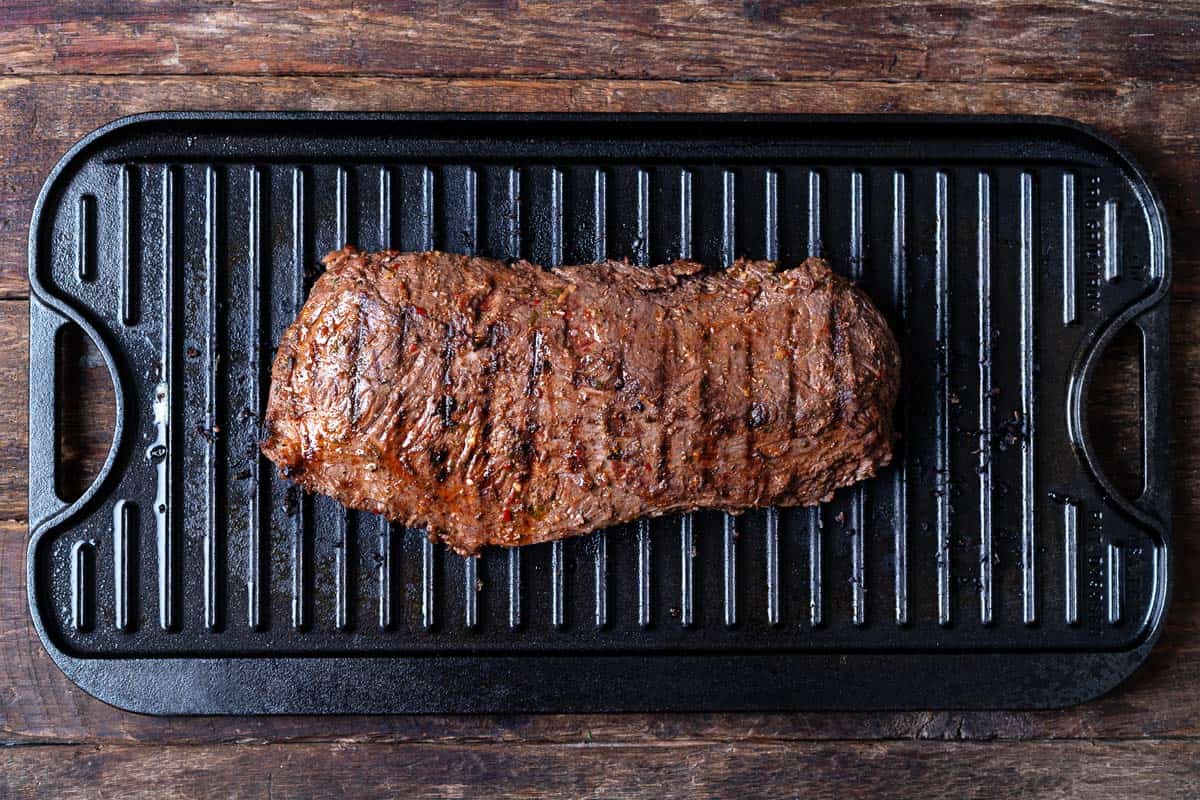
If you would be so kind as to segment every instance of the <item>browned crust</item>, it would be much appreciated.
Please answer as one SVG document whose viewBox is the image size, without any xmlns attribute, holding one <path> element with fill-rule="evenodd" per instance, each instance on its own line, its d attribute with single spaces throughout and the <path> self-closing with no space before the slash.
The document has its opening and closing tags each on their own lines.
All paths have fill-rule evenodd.
<svg viewBox="0 0 1200 800">
<path fill-rule="evenodd" d="M 769 505 L 810 505 L 829 499 L 834 491 L 870 476 L 892 459 L 892 415 L 899 379 L 898 346 L 883 319 L 862 291 L 815 258 L 783 272 L 766 262 L 739 262 L 727 272 L 706 275 L 691 261 L 642 269 L 619 261 L 554 269 L 439 253 L 362 253 L 349 247 L 326 256 L 326 268 L 294 324 L 284 333 L 273 366 L 263 451 L 287 477 L 309 490 L 429 531 L 465 554 L 489 544 L 516 545 L 563 538 L 638 518 L 704 508 L 743 509 Z"/>
</svg>

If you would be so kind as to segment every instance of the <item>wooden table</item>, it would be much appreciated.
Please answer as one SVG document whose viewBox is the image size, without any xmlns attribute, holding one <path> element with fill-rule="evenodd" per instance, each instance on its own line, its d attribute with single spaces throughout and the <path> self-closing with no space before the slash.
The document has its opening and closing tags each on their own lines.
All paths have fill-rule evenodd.
<svg viewBox="0 0 1200 800">
<path fill-rule="evenodd" d="M 1200 794 L 1200 545 L 1195 532 L 1200 494 L 1200 309 L 1200 4 L 1193 2 L 912 4 L 743 2 L 563 3 L 502 0 L 474 4 L 422 2 L 404 10 L 335 0 L 301 3 L 43 3 L 0 1 L 0 405 L 0 744 L 0 797 L 249 796 L 486 796 L 541 792 L 556 796 L 873 796 L 888 788 L 912 796 L 1182 797 Z M 46 657 L 30 624 L 25 602 L 26 476 L 27 226 L 34 198 L 52 164 L 78 136 L 121 114 L 170 109 L 1047 113 L 1075 117 L 1116 137 L 1148 168 L 1164 197 L 1174 240 L 1173 345 L 1177 583 L 1165 637 L 1144 669 L 1112 695 L 1080 707 L 1045 713 L 715 714 L 431 717 L 148 718 L 117 711 L 76 690 Z M 1136 396 L 1128 347 L 1107 371 L 1110 392 L 1125 401 L 1096 409 L 1116 428 Z M 1129 443 L 1115 443 L 1115 470 L 1130 462 Z M 93 436 L 82 441 L 84 457 L 108 446 Z"/>
</svg>

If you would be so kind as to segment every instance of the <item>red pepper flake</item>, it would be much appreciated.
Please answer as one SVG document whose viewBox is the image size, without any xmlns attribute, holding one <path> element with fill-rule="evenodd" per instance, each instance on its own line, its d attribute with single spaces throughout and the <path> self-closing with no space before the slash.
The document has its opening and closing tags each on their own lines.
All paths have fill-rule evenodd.
<svg viewBox="0 0 1200 800">
<path fill-rule="evenodd" d="M 419 306 L 412 306 L 413 310 L 418 316 L 423 317 L 427 317 L 427 313 L 426 310 Z"/>
<path fill-rule="evenodd" d="M 414 354 L 418 352 L 419 348 L 418 344 L 415 343 L 410 345 L 409 352 L 410 354 Z"/>
<path fill-rule="evenodd" d="M 511 522 L 513 518 L 512 511 L 510 507 L 506 506 L 502 511 L 501 518 L 503 522 Z"/>
</svg>

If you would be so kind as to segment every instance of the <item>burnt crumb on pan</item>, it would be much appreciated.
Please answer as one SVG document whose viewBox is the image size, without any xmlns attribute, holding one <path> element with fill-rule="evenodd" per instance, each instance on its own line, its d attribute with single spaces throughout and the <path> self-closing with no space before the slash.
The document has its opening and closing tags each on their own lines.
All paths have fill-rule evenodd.
<svg viewBox="0 0 1200 800">
<path fill-rule="evenodd" d="M 1011 415 L 998 425 L 994 437 L 994 444 L 999 450 L 1004 451 L 1027 440 L 1028 435 L 1026 426 L 1020 410 L 1014 410 Z"/>
<path fill-rule="evenodd" d="M 211 443 L 216 441 L 220 434 L 221 430 L 220 426 L 215 425 L 210 428 L 201 423 L 194 425 L 194 431 L 207 441 Z"/>
<path fill-rule="evenodd" d="M 283 508 L 284 512 L 287 517 L 295 517 L 299 510 L 300 500 L 300 490 L 298 486 L 293 485 L 288 487 L 284 494 L 283 503 Z"/>
</svg>

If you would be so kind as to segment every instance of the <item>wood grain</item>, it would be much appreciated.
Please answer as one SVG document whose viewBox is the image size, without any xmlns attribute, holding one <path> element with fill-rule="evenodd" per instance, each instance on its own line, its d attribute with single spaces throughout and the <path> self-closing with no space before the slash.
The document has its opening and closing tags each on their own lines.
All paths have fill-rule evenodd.
<svg viewBox="0 0 1200 800">
<path fill-rule="evenodd" d="M 779 83 L 685 83 L 674 81 L 528 81 L 349 78 L 46 78 L 0 78 L 0 297 L 24 297 L 27 291 L 25 268 L 27 228 L 34 200 L 48 171 L 74 141 L 92 129 L 123 114 L 177 108 L 184 102 L 191 109 L 549 111 L 640 112 L 978 113 L 1057 114 L 1092 124 L 1116 138 L 1147 168 L 1164 196 L 1175 245 L 1177 285 L 1185 291 L 1195 290 L 1200 272 L 1200 107 L 1195 102 L 1200 82 L 1093 84 L 831 82 Z"/>
<path fill-rule="evenodd" d="M 28 465 L 27 457 L 28 337 L 28 306 L 25 302 L 0 301 L 0 387 L 4 387 L 5 402 L 0 403 L 0 409 L 9 408 L 9 416 L 0 423 L 0 520 L 25 521 L 27 512 L 27 487 Z M 95 451 L 89 448 L 86 455 L 81 454 L 81 458 L 95 459 Z M 99 412 L 111 416 L 112 408 Z"/>
<path fill-rule="evenodd" d="M 206 796 L 229 798 L 294 797 L 318 798 L 465 797 L 627 798 L 788 797 L 847 799 L 899 794 L 910 797 L 992 798 L 1002 785 L 1002 797 L 1065 798 L 1195 797 L 1200 790 L 1200 744 L 1194 742 L 1098 743 L 1078 742 L 994 743 L 985 747 L 960 743 L 750 743 L 730 745 L 683 741 L 670 746 L 573 744 L 517 744 L 495 747 L 484 744 L 412 745 L 347 744 L 222 747 L 67 746 L 9 748 L 0 753 L 0 795 L 11 798 L 43 797 L 50 786 L 59 800 L 82 798 L 189 798 L 201 786 Z"/>
<path fill-rule="evenodd" d="M 9 2 L 0 27 L 0 62 L 9 73 L 185 74 L 365 74 L 455 77 L 467 76 L 761 80 L 797 79 L 984 80 L 1008 79 L 1051 80 L 1190 79 L 1196 74 L 1200 56 L 1192 41 L 1200 28 L 1200 6 L 1193 2 L 981 2 L 972 4 L 756 0 L 705 3 L 683 0 L 649 3 L 527 1 L 372 3 L 337 0 L 233 4 L 206 2 L 163 3 L 91 0 L 60 4 Z"/>
</svg>

